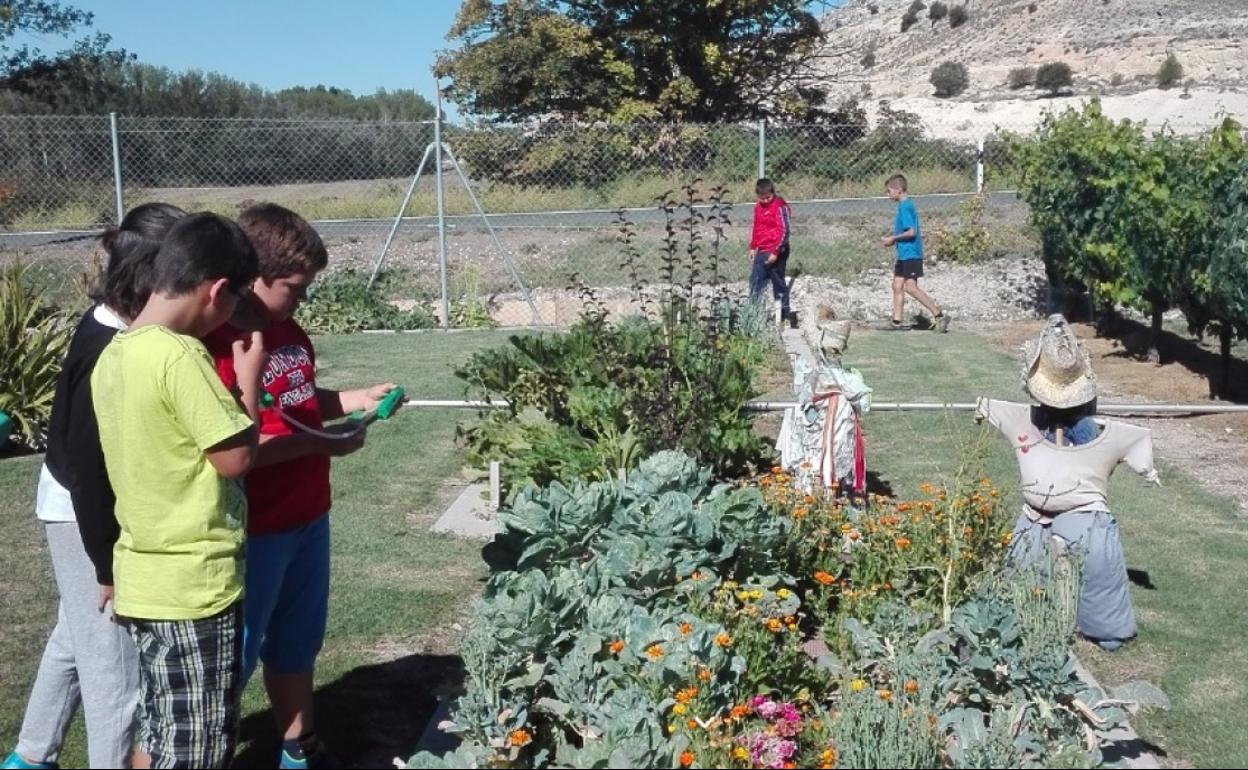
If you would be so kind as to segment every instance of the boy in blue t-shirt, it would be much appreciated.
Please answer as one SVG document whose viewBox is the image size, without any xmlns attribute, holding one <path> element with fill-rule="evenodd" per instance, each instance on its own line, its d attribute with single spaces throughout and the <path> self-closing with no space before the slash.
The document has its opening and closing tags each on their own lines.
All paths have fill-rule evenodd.
<svg viewBox="0 0 1248 770">
<path fill-rule="evenodd" d="M 896 246 L 897 255 L 892 286 L 893 300 L 892 328 L 901 328 L 905 294 L 909 294 L 932 314 L 934 328 L 943 333 L 947 331 L 949 319 L 932 298 L 918 286 L 918 278 L 923 275 L 923 250 L 921 230 L 917 209 L 908 195 L 906 177 L 898 173 L 887 180 L 886 189 L 890 199 L 898 203 L 894 225 L 893 234 L 882 237 L 882 243 L 885 248 Z"/>
</svg>

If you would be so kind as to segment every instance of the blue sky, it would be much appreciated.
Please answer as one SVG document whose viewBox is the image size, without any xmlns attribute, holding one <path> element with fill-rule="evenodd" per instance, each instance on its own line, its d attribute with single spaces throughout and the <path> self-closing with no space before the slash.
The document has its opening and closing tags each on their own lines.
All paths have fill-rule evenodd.
<svg viewBox="0 0 1248 770">
<path fill-rule="evenodd" d="M 116 45 L 137 54 L 141 61 L 178 70 L 191 69 L 214 71 L 273 90 L 290 86 L 323 84 L 347 88 L 358 94 L 372 93 L 378 88 L 411 88 L 432 99 L 434 92 L 431 70 L 437 49 L 449 47 L 445 38 L 461 0 L 332 0 L 214 0 L 193 3 L 174 0 L 67 0 L 67 4 L 95 13 L 95 29 L 111 34 Z M 67 43 L 58 37 L 36 37 L 29 40 L 49 51 L 61 50 Z"/>
</svg>

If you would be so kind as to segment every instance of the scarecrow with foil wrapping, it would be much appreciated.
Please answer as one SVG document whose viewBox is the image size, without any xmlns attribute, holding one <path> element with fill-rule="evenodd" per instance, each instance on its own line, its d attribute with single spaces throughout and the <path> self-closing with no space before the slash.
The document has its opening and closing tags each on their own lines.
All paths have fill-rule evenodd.
<svg viewBox="0 0 1248 770">
<path fill-rule="evenodd" d="M 849 330 L 848 322 L 837 322 L 820 307 L 816 348 L 819 361 L 813 365 L 801 356 L 794 364 L 794 389 L 800 405 L 787 409 L 776 446 L 781 455 L 781 465 L 793 474 L 798 487 L 807 492 L 818 486 L 861 496 L 866 494 L 866 471 L 865 444 L 861 418 L 870 409 L 871 390 L 856 369 L 842 367 L 840 357 L 847 345 Z"/>
<path fill-rule="evenodd" d="M 1028 565 L 1049 557 L 1051 545 L 1078 550 L 1084 558 L 1083 577 L 1077 617 L 1078 632 L 1107 650 L 1115 650 L 1137 633 L 1130 599 L 1127 572 L 1117 526 L 1107 501 L 1107 480 L 1121 461 L 1151 482 L 1160 484 L 1153 463 L 1151 431 L 1118 421 L 1096 418 L 1097 382 L 1086 353 L 1062 315 L 1053 315 L 1039 337 L 1024 348 L 1022 384 L 1034 403 L 1026 404 L 980 398 L 975 417 L 996 426 L 1013 446 L 1021 473 L 1023 509 L 1014 531 L 1010 557 L 1016 564 Z"/>
</svg>

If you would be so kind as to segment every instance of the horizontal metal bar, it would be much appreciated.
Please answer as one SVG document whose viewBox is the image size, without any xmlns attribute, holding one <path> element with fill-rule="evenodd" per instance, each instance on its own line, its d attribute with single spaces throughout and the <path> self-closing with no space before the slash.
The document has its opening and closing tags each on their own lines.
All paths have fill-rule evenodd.
<svg viewBox="0 0 1248 770">
<path fill-rule="evenodd" d="M 1097 414 L 1184 415 L 1248 413 L 1248 405 L 1212 404 L 1195 404 L 1107 403 L 1098 405 Z M 872 401 L 871 412 L 931 411 L 974 411 L 976 403 L 966 402 L 940 403 L 922 402 L 890 402 Z M 503 409 L 511 407 L 507 401 L 461 400 L 413 400 L 406 402 L 405 407 L 483 409 Z M 759 412 L 775 412 L 797 407 L 800 403 L 792 401 L 750 401 L 745 406 L 746 411 Z"/>
</svg>

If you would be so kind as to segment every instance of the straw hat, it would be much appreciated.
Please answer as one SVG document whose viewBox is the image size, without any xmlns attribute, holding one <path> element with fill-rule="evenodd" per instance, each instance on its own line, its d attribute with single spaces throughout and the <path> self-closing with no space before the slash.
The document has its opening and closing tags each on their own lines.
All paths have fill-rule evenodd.
<svg viewBox="0 0 1248 770">
<path fill-rule="evenodd" d="M 1086 404 L 1097 396 L 1097 381 L 1086 352 L 1062 315 L 1052 315 L 1038 339 L 1028 342 L 1024 349 L 1022 378 L 1026 392 L 1040 404 L 1059 409 L 1068 409 Z"/>
</svg>

